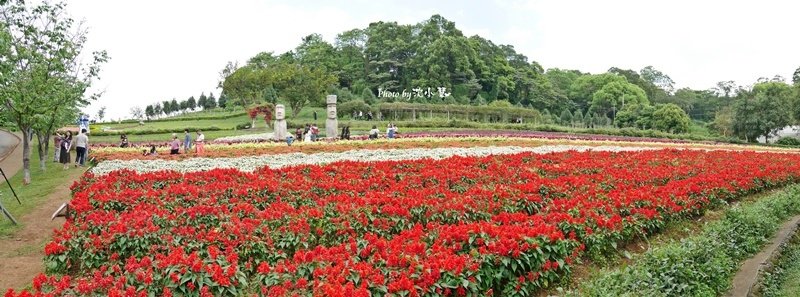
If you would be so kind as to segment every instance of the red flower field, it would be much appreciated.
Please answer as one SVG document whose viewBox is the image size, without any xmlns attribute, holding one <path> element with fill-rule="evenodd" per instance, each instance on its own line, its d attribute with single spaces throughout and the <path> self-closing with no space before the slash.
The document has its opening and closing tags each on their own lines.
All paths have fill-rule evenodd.
<svg viewBox="0 0 800 297">
<path fill-rule="evenodd" d="M 695 216 L 714 206 L 740 196 L 800 180 L 800 155 L 790 154 L 723 151 L 661 150 L 634 152 L 571 152 L 540 155 L 528 153 L 514 155 L 373 163 L 343 162 L 320 166 L 302 166 L 249 173 L 222 169 L 196 173 L 161 172 L 148 174 L 120 171 L 103 176 L 88 175 L 73 186 L 75 215 L 46 247 L 48 274 L 34 278 L 32 292 L 8 292 L 7 296 L 49 295 L 170 296 L 174 294 L 196 296 L 251 295 L 278 296 L 362 296 L 394 294 L 398 296 L 527 296 L 569 276 L 574 261 L 581 256 L 607 253 L 640 234 L 656 232 L 669 221 Z"/>
</svg>

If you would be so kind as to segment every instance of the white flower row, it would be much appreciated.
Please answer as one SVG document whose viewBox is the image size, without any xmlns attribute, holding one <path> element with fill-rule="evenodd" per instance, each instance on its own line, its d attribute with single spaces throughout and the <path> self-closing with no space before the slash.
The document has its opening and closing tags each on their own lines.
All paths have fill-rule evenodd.
<svg viewBox="0 0 800 297">
<path fill-rule="evenodd" d="M 213 140 L 213 143 L 230 143 L 253 142 L 257 142 L 270 141 L 274 139 L 274 133 L 264 133 L 260 134 L 250 134 L 244 135 L 223 137 Z"/>
<path fill-rule="evenodd" d="M 117 160 L 103 161 L 90 170 L 95 174 L 106 174 L 115 170 L 128 169 L 140 172 L 150 172 L 166 170 L 173 170 L 181 172 L 191 172 L 209 170 L 219 168 L 235 168 L 242 171 L 251 172 L 261 167 L 279 168 L 296 165 L 313 164 L 325 164 L 340 161 L 363 161 L 361 162 L 412 160 L 428 158 L 433 159 L 441 159 L 456 156 L 481 156 L 530 152 L 542 154 L 554 152 L 575 151 L 629 151 L 652 150 L 658 148 L 637 147 L 561 145 L 548 145 L 535 147 L 501 146 L 461 148 L 441 148 L 427 149 L 423 148 L 403 149 L 354 150 L 342 152 L 331 152 L 307 154 L 303 153 L 296 153 L 228 158 L 193 158 L 182 160 Z"/>
</svg>

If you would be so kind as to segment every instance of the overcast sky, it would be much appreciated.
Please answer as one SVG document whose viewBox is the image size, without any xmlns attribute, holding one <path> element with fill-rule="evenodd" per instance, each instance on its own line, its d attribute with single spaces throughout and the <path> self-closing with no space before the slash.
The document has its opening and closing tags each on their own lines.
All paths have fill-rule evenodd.
<svg viewBox="0 0 800 297">
<path fill-rule="evenodd" d="M 577 69 L 586 72 L 599 73 L 613 67 L 638 70 L 650 64 L 668 75 L 680 86 L 706 90 L 722 80 L 733 80 L 740 84 L 751 84 L 760 77 L 781 75 L 789 79 L 800 63 L 800 41 L 796 14 L 800 9 L 800 1 L 688 1 L 595 1 L 591 0 L 513 1 L 490 0 L 486 1 L 367 1 L 288 1 L 244 0 L 215 1 L 151 0 L 129 1 L 68 0 L 68 8 L 73 18 L 85 21 L 89 29 L 87 50 L 108 50 L 111 60 L 102 69 L 101 80 L 95 83 L 95 89 L 105 91 L 104 95 L 86 110 L 93 116 L 101 105 L 107 107 L 107 118 L 130 117 L 130 108 L 175 98 L 180 101 L 202 92 L 219 94 L 216 84 L 221 70 L 228 60 L 242 62 L 262 51 L 286 52 L 297 46 L 304 35 L 319 33 L 330 42 L 342 31 L 365 27 L 373 21 L 396 21 L 402 24 L 414 24 L 438 13 L 453 22 L 468 36 L 477 34 L 500 44 L 511 44 L 520 52 L 547 68 Z"/>
</svg>

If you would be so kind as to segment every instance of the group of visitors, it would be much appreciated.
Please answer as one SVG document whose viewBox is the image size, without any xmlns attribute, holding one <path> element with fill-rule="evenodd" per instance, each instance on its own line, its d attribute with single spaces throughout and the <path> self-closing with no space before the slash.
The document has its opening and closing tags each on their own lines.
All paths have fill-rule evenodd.
<svg viewBox="0 0 800 297">
<path fill-rule="evenodd" d="M 58 162 L 63 164 L 63 169 L 68 169 L 71 162 L 70 152 L 72 147 L 75 146 L 76 156 L 74 166 L 84 167 L 89 151 L 89 140 L 86 129 L 81 129 L 79 134 L 73 137 L 72 131 L 67 131 L 64 135 L 57 131 L 54 136 L 54 162 Z"/>
<path fill-rule="evenodd" d="M 170 155 L 175 155 L 179 154 L 182 147 L 183 149 L 183 153 L 186 154 L 190 153 L 194 143 L 194 152 L 198 155 L 203 155 L 205 151 L 204 149 L 205 137 L 201 130 L 196 131 L 197 137 L 193 143 L 191 134 L 188 129 L 184 129 L 184 134 L 183 141 L 181 141 L 176 133 L 172 133 L 172 139 L 169 143 L 170 151 Z M 149 153 L 147 150 L 143 150 L 143 155 L 156 155 L 157 153 L 155 145 L 151 145 Z"/>
<path fill-rule="evenodd" d="M 318 140 L 320 131 L 316 124 L 306 124 L 304 128 L 296 128 L 294 138 L 295 138 L 301 141 L 308 142 L 313 142 Z M 292 140 L 287 140 L 289 145 L 291 145 L 291 142 L 295 139 L 290 139 Z M 291 134 L 288 138 L 292 138 Z"/>
<path fill-rule="evenodd" d="M 370 111 L 367 112 L 365 118 L 365 114 L 361 111 L 353 111 L 352 118 L 352 119 L 361 120 L 365 120 L 369 121 L 373 120 L 373 113 Z M 378 116 L 378 120 L 381 120 L 381 115 L 379 112 Z"/>
<path fill-rule="evenodd" d="M 386 134 L 386 138 L 391 139 L 396 138 L 396 137 L 398 133 L 398 129 L 396 125 L 392 123 L 389 123 L 387 127 Z M 371 131 L 370 129 L 369 135 L 369 139 L 377 139 L 379 138 L 380 130 L 376 128 L 378 127 L 374 124 Z"/>
</svg>

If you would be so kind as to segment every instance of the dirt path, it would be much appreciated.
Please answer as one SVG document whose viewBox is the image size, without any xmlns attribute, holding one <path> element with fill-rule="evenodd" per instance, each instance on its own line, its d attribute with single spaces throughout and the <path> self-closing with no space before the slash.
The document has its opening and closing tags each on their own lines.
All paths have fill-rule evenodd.
<svg viewBox="0 0 800 297">
<path fill-rule="evenodd" d="M 762 251 L 744 262 L 737 273 L 734 278 L 732 287 L 726 296 L 750 296 L 750 290 L 756 282 L 760 271 L 765 265 L 773 254 L 779 249 L 781 244 L 790 239 L 800 224 L 800 215 L 792 217 L 789 221 L 784 223 L 774 237 L 770 241 L 769 245 L 765 247 Z"/>
<path fill-rule="evenodd" d="M 72 171 L 64 183 L 55 188 L 53 192 L 39 205 L 34 210 L 18 219 L 23 228 L 17 231 L 10 239 L 0 240 L 0 271 L 2 275 L 0 279 L 0 290 L 11 288 L 19 289 L 28 286 L 37 274 L 44 271 L 43 259 L 44 255 L 44 246 L 51 238 L 53 230 L 61 227 L 64 222 L 64 218 L 57 218 L 51 222 L 50 215 L 63 203 L 69 201 L 70 197 L 69 186 L 82 175 L 83 170 L 70 170 Z"/>
</svg>

